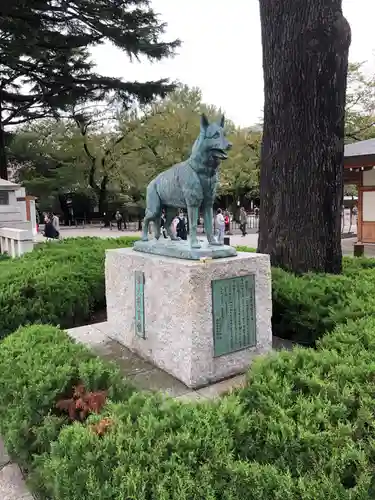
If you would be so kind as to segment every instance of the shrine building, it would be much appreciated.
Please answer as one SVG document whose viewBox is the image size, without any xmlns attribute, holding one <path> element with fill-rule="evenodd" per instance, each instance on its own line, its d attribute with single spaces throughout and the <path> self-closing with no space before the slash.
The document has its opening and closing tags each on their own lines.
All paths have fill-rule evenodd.
<svg viewBox="0 0 375 500">
<path fill-rule="evenodd" d="M 375 139 L 370 139 L 351 144 L 345 145 L 344 154 L 344 184 L 349 185 L 349 184 L 358 186 L 358 212 L 357 235 L 358 242 L 365 244 L 375 244 Z"/>
</svg>

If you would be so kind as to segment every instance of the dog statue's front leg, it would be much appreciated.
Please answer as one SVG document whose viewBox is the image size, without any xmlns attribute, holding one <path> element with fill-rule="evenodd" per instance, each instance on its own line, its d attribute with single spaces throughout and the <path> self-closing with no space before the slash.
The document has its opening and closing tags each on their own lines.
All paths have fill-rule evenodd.
<svg viewBox="0 0 375 500">
<path fill-rule="evenodd" d="M 223 243 L 218 241 L 214 238 L 213 229 L 213 209 L 212 205 L 205 205 L 204 208 L 204 226 L 207 237 L 208 243 L 211 245 L 215 245 L 219 246 L 223 245 Z"/>
<path fill-rule="evenodd" d="M 199 212 L 199 208 L 198 207 L 194 207 L 188 206 L 189 231 L 190 243 L 191 248 L 200 248 L 201 246 L 197 238 L 197 221 Z"/>
</svg>

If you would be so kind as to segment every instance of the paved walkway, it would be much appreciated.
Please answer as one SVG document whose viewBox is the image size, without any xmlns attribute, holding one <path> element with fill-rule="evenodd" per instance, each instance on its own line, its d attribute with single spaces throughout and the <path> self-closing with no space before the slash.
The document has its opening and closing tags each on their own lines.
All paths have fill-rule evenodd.
<svg viewBox="0 0 375 500">
<path fill-rule="evenodd" d="M 118 231 L 116 228 L 111 230 L 107 228 L 99 229 L 101 228 L 67 228 L 61 227 L 61 234 L 62 238 L 77 237 L 92 237 L 115 238 L 123 236 L 136 236 L 140 237 L 141 233 L 133 231 Z M 253 248 L 257 248 L 258 237 L 258 233 L 251 233 L 243 237 L 238 234 L 230 236 L 230 244 L 235 246 L 242 245 Z M 353 246 L 356 241 L 356 238 L 346 238 L 342 240 L 342 246 L 343 254 L 353 256 Z M 365 245 L 365 255 L 369 257 L 375 256 L 375 245 Z M 40 234 L 38 234 L 37 239 L 38 243 L 46 239 Z"/>
<path fill-rule="evenodd" d="M 107 228 L 99 229 L 101 228 L 70 228 L 61 227 L 61 238 L 78 237 L 91 237 L 114 238 L 128 236 L 137 237 L 141 237 L 141 232 L 135 231 L 119 231 L 116 229 L 111 230 Z M 243 245 L 250 246 L 255 248 L 257 244 L 258 236 L 255 232 L 255 234 L 249 234 L 244 237 L 237 235 L 230 236 L 230 243 L 233 245 Z M 45 238 L 39 233 L 36 239 L 38 242 L 45 241 Z M 204 238 L 203 234 L 197 236 Z"/>
<path fill-rule="evenodd" d="M 0 438 L 0 500 L 34 500 L 33 495 L 28 491 L 21 471 L 17 464 L 12 463 L 4 447 L 2 440 Z"/>
<path fill-rule="evenodd" d="M 111 338 L 111 329 L 108 322 L 93 324 L 68 330 L 69 335 L 77 341 L 82 343 L 93 350 L 96 354 L 105 359 L 113 361 L 118 365 L 124 377 L 140 390 L 153 391 L 160 391 L 178 399 L 182 398 L 186 400 L 209 399 L 219 396 L 226 392 L 243 384 L 245 377 L 244 375 L 235 376 L 220 382 L 198 390 L 192 390 L 171 375 L 167 373 L 141 358 Z M 274 338 L 273 343 L 273 348 L 277 350 L 291 348 L 292 344 L 290 341 Z"/>
</svg>

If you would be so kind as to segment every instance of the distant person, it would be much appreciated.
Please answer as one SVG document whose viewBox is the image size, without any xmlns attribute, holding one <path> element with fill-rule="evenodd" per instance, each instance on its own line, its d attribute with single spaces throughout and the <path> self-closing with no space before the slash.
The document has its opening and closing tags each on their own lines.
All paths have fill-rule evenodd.
<svg viewBox="0 0 375 500">
<path fill-rule="evenodd" d="M 177 236 L 177 226 L 179 222 L 179 216 L 175 215 L 177 216 L 173 219 L 172 224 L 172 230 L 175 236 Z"/>
<path fill-rule="evenodd" d="M 217 211 L 215 219 L 215 226 L 217 233 L 218 242 L 223 243 L 224 239 L 225 229 L 225 219 L 222 213 L 222 210 L 219 208 Z"/>
<path fill-rule="evenodd" d="M 101 227 L 105 228 L 108 227 L 112 230 L 112 225 L 111 218 L 106 211 L 105 213 L 104 211 L 103 216 L 103 225 Z"/>
<path fill-rule="evenodd" d="M 257 230 L 257 233 L 259 233 L 259 207 L 255 206 L 254 209 L 254 213 Z"/>
<path fill-rule="evenodd" d="M 241 207 L 240 210 L 240 229 L 242 233 L 242 237 L 246 236 L 247 232 L 246 231 L 247 219 L 247 215 L 245 210 L 244 207 Z"/>
<path fill-rule="evenodd" d="M 120 232 L 122 229 L 122 219 L 123 219 L 121 214 L 118 209 L 115 214 L 115 219 L 117 223 L 117 227 Z"/>
<path fill-rule="evenodd" d="M 164 238 L 167 239 L 167 234 L 165 225 L 166 223 L 166 216 L 164 210 L 162 212 L 160 224 L 161 230 L 162 233 Z"/>
<path fill-rule="evenodd" d="M 59 233 L 56 229 L 54 225 L 53 226 L 52 217 L 49 215 L 45 215 L 45 217 L 44 236 L 48 239 L 58 239 L 59 237 Z"/>
<path fill-rule="evenodd" d="M 225 211 L 224 214 L 225 229 L 225 233 L 227 233 L 227 235 L 230 231 L 230 219 L 229 212 L 227 211 Z"/>
<path fill-rule="evenodd" d="M 58 216 L 54 213 L 52 213 L 51 216 L 51 220 L 54 227 L 57 232 L 60 233 L 60 221 Z"/>
<path fill-rule="evenodd" d="M 351 211 L 350 220 L 350 226 L 354 221 L 354 224 L 356 224 L 358 223 L 357 219 L 358 215 L 358 209 L 356 205 L 354 205 Z"/>
<path fill-rule="evenodd" d="M 184 214 L 182 212 L 179 217 L 179 218 L 176 229 L 177 237 L 181 239 L 182 240 L 187 240 L 187 227 Z"/>
</svg>

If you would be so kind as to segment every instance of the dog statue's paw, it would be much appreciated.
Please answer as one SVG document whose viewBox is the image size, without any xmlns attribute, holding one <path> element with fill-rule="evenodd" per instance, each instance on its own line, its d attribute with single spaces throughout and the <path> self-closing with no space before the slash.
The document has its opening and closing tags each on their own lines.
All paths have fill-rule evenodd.
<svg viewBox="0 0 375 500">
<path fill-rule="evenodd" d="M 196 249 L 197 249 L 201 248 L 201 244 L 197 241 L 195 242 L 191 242 L 191 248 Z"/>
</svg>

